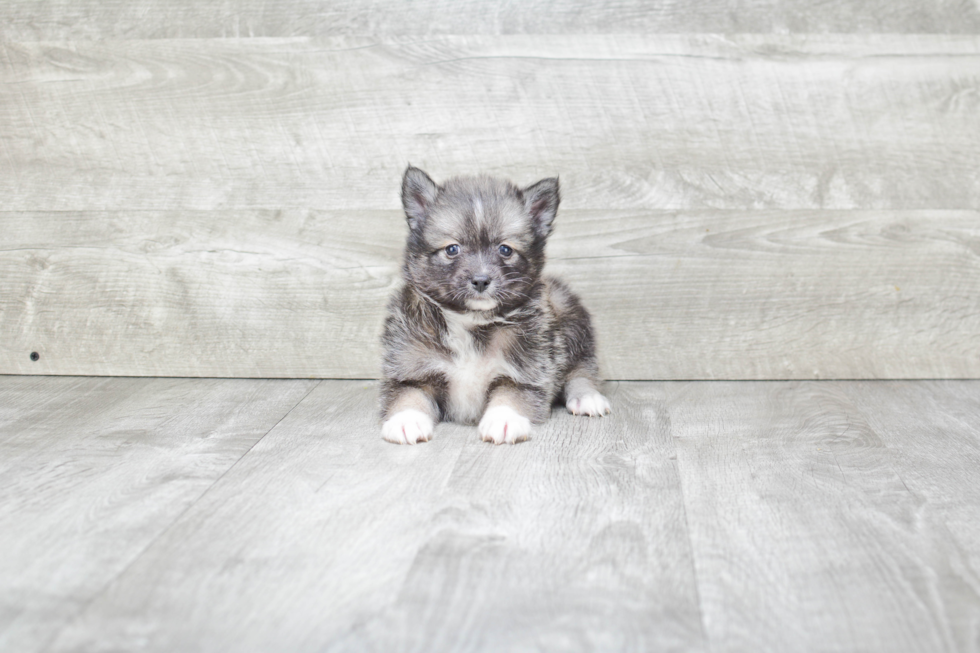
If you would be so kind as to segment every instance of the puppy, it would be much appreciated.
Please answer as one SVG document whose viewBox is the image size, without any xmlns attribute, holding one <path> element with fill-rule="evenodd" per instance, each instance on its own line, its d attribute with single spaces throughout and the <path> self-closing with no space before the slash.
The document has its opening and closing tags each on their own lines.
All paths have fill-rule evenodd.
<svg viewBox="0 0 980 653">
<path fill-rule="evenodd" d="M 475 424 L 483 441 L 499 444 L 527 440 L 533 423 L 545 422 L 554 403 L 561 398 L 572 414 L 596 416 L 610 413 L 609 401 L 599 392 L 594 337 L 589 314 L 577 298 L 560 280 L 542 275 L 546 244 L 559 203 L 559 184 L 556 178 L 545 179 L 523 189 L 505 180 L 490 177 L 452 178 L 439 187 L 424 171 L 409 166 L 403 176 L 402 200 L 409 227 L 403 266 L 404 286 L 391 299 L 384 327 L 383 342 L 384 352 L 381 403 L 383 439 L 396 443 L 411 444 L 428 441 L 438 420 Z"/>
</svg>

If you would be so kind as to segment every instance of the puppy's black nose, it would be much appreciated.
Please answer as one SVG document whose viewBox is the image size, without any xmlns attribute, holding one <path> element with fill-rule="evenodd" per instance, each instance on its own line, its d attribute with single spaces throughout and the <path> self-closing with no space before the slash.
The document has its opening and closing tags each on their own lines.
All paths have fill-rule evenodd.
<svg viewBox="0 0 980 653">
<path fill-rule="evenodd" d="M 472 278 L 471 281 L 472 284 L 479 294 L 480 293 L 484 292 L 486 288 L 490 285 L 490 278 L 486 275 L 477 275 Z"/>
</svg>

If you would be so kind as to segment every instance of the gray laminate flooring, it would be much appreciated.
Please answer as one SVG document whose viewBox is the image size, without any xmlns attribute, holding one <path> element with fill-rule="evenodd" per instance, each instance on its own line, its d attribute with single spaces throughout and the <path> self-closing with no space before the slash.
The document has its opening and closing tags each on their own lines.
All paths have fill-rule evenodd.
<svg viewBox="0 0 980 653">
<path fill-rule="evenodd" d="M 643 382 L 607 384 L 615 414 L 605 419 L 574 418 L 558 411 L 526 444 L 496 447 L 480 442 L 472 427 L 442 424 L 431 443 L 413 447 L 388 445 L 378 435 L 375 382 L 0 376 L 0 651 L 802 651 L 975 651 L 980 649 L 980 381 L 824 382 Z"/>
</svg>

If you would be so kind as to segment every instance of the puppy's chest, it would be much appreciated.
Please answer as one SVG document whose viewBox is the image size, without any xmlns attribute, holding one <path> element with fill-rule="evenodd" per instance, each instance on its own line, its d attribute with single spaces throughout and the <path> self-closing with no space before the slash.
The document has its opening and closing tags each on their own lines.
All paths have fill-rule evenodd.
<svg viewBox="0 0 980 653">
<path fill-rule="evenodd" d="M 491 334 L 489 338 L 478 342 L 471 325 L 459 318 L 447 320 L 448 332 L 446 343 L 452 354 L 442 365 L 448 382 L 447 399 L 449 417 L 456 421 L 475 422 L 480 418 L 490 384 L 499 376 L 514 376 L 515 372 L 505 357 L 506 335 L 499 332 Z"/>
</svg>

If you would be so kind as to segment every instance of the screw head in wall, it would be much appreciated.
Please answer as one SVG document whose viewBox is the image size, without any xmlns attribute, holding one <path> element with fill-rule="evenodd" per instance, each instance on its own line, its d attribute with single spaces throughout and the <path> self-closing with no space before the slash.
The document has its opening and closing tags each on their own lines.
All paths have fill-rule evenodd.
<svg viewBox="0 0 980 653">
<path fill-rule="evenodd" d="M 39 353 L 35 351 L 36 352 L 31 352 L 30 357 L 31 360 L 36 362 L 37 361 L 38 361 L 40 357 Z"/>
</svg>

